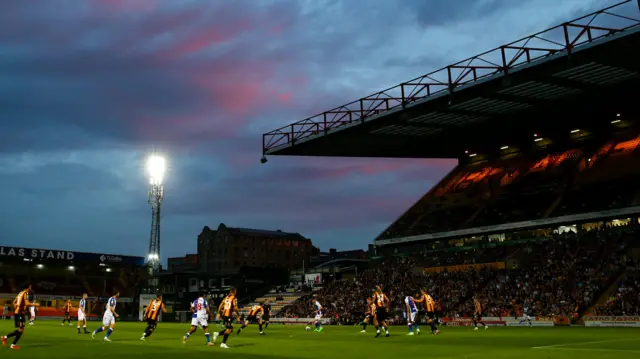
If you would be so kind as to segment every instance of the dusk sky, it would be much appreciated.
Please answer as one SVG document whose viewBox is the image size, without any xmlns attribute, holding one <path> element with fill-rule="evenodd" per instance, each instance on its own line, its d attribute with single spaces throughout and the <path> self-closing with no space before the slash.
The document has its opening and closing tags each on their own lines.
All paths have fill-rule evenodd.
<svg viewBox="0 0 640 359">
<path fill-rule="evenodd" d="M 0 245 L 60 249 L 132 255 L 146 255 L 151 218 L 143 160 L 153 147 L 166 154 L 171 166 L 166 178 L 162 223 L 162 258 L 195 252 L 197 236 L 205 224 L 214 228 L 221 222 L 231 226 L 300 232 L 324 250 L 363 248 L 454 166 L 455 160 L 413 160 L 271 157 L 267 165 L 260 165 L 262 133 L 321 112 L 612 3 L 604 0 L 281 0 L 40 0 L 0 0 Z"/>
</svg>

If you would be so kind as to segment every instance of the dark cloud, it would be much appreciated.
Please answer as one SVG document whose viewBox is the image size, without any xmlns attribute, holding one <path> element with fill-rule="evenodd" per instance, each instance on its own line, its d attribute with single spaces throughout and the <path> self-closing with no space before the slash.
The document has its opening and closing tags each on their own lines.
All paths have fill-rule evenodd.
<svg viewBox="0 0 640 359">
<path fill-rule="evenodd" d="M 106 171 L 99 169 L 91 168 L 85 165 L 77 163 L 57 163 L 55 164 L 47 164 L 31 169 L 27 169 L 13 173 L 4 173 L 0 178 L 0 186 L 7 191 L 15 191 L 37 196 L 52 197 L 63 197 L 71 194 L 80 196 L 84 195 L 86 191 L 103 191 L 122 190 L 121 182 L 112 174 Z"/>
<path fill-rule="evenodd" d="M 498 12 L 503 12 L 513 6 L 517 6 L 518 2 L 507 0 L 462 0 L 450 1 L 432 0 L 428 1 L 412 0 L 405 0 L 400 2 L 407 7 L 414 13 L 415 17 L 419 24 L 426 27 L 431 26 L 440 26 L 455 22 L 467 20 L 475 20 L 481 18 L 486 17 Z"/>
<path fill-rule="evenodd" d="M 313 238 L 321 246 L 343 244 L 339 238 L 349 238 L 348 248 L 363 247 L 453 166 L 453 161 L 371 159 L 271 158 L 268 165 L 260 166 L 261 133 L 351 101 L 512 39 L 515 32 L 526 34 L 545 27 L 549 21 L 596 5 L 579 0 L 517 2 L 513 1 L 329 0 L 325 1 L 269 0 L 212 1 L 126 0 L 46 1 L 35 7 L 26 0 L 4 0 L 0 14 L 0 194 L 4 201 L 0 211 L 7 224 L 3 229 L 10 244 L 80 248 L 90 232 L 93 250 L 139 254 L 145 250 L 150 217 L 143 171 L 144 157 L 153 148 L 167 155 L 171 164 L 167 175 L 163 235 L 165 254 L 181 254 L 194 248 L 193 239 L 202 226 L 224 222 L 230 225 L 298 231 Z"/>
</svg>

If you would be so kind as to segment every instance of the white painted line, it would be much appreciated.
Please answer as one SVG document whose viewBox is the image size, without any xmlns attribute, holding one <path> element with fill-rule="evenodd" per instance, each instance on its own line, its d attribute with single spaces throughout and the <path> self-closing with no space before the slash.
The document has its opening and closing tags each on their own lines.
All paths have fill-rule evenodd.
<svg viewBox="0 0 640 359">
<path fill-rule="evenodd" d="M 624 339 L 616 339 L 599 341 L 583 342 L 578 342 L 561 344 L 553 345 L 546 346 L 532 347 L 532 349 L 549 349 L 554 348 L 565 347 L 575 345 L 599 344 L 604 343 L 610 343 L 626 341 L 631 341 L 640 340 L 640 338 L 626 338 Z"/>
<path fill-rule="evenodd" d="M 582 351 L 603 352 L 619 352 L 636 353 L 640 353 L 640 350 L 636 350 L 614 349 L 601 349 L 593 348 L 595 349 L 583 348 L 582 348 L 560 347 L 551 347 L 553 348 L 548 348 L 548 350 L 553 350 L 574 351 Z"/>
</svg>

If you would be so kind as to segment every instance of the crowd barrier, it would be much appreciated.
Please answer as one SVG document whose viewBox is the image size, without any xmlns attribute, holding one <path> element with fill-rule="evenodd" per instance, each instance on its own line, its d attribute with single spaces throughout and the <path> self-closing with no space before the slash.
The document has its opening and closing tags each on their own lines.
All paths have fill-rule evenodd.
<svg viewBox="0 0 640 359">
<path fill-rule="evenodd" d="M 640 327 L 640 316 L 584 316 L 584 325 L 587 327 Z"/>
<path fill-rule="evenodd" d="M 458 265 L 444 266 L 424 268 L 424 273 L 439 273 L 444 271 L 451 272 L 455 272 L 466 271 L 472 268 L 476 270 L 481 270 L 486 268 L 497 269 L 505 269 L 505 262 L 492 262 L 490 263 L 472 264 Z"/>
<path fill-rule="evenodd" d="M 270 318 L 270 322 L 272 323 L 289 324 L 308 324 L 313 322 L 316 320 L 313 318 Z M 326 325 L 330 324 L 330 319 L 328 318 L 322 318 L 321 320 L 321 324 Z"/>
<path fill-rule="evenodd" d="M 505 317 L 483 317 L 482 322 L 488 326 L 520 326 L 525 327 L 529 326 L 529 321 L 523 322 L 521 318 Z M 554 317 L 553 319 L 544 317 L 531 318 L 531 326 L 540 327 L 550 327 L 562 325 L 568 325 L 568 317 Z M 447 326 L 473 326 L 473 318 L 443 318 L 443 320 Z"/>
<path fill-rule="evenodd" d="M 49 317 L 60 318 L 60 319 L 64 317 L 64 312 L 60 309 L 52 307 L 37 307 L 36 317 Z M 77 308 L 71 310 L 70 315 L 73 319 L 77 317 Z M 97 314 L 88 314 L 87 317 L 90 318 L 97 317 Z M 11 311 L 7 314 L 13 315 Z M 0 315 L 3 309 L 0 308 Z"/>
</svg>

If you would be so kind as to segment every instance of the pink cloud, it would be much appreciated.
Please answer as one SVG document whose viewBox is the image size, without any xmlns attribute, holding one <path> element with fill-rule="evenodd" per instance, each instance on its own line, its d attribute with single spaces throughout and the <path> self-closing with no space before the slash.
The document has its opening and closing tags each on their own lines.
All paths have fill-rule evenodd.
<svg viewBox="0 0 640 359">
<path fill-rule="evenodd" d="M 150 12 L 158 8 L 159 4 L 157 0 L 91 0 L 92 5 L 99 10 L 115 13 L 145 12 Z"/>
</svg>

